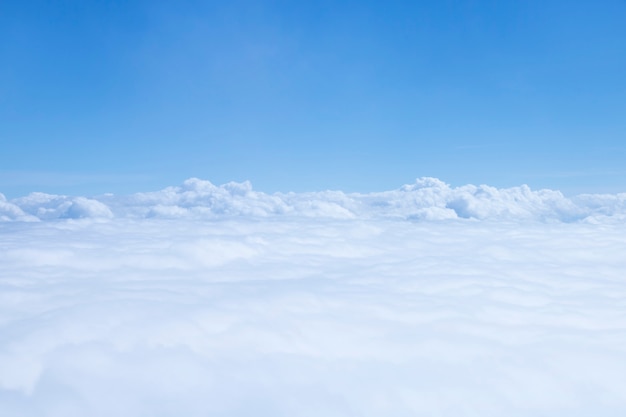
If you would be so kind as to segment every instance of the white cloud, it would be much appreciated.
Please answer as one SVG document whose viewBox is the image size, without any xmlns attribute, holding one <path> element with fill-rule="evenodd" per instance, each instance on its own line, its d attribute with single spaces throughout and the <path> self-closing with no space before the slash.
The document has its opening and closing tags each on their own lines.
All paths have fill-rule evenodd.
<svg viewBox="0 0 626 417">
<path fill-rule="evenodd" d="M 121 196 L 106 195 L 93 199 L 33 193 L 25 197 L 0 202 L 0 219 L 7 221 L 14 220 L 72 218 L 148 217 L 179 218 L 265 217 L 284 216 L 331 218 L 383 218 L 428 221 L 456 218 L 497 221 L 586 222 L 621 222 L 626 216 L 626 194 L 608 195 L 582 195 L 569 199 L 558 191 L 548 190 L 533 191 L 527 186 L 499 189 L 484 185 L 469 185 L 453 188 L 436 178 L 421 178 L 396 190 L 364 194 L 336 191 L 268 194 L 254 190 L 249 182 L 238 183 L 232 182 L 219 186 L 193 177 L 177 187 L 169 187 L 160 191 Z"/>
<path fill-rule="evenodd" d="M 22 221 L 35 221 L 39 220 L 36 217 L 25 214 L 17 205 L 0 200 L 0 221 L 15 221 L 13 220 Z"/>
<path fill-rule="evenodd" d="M 626 332 L 625 281 L 626 225 L 615 220 L 623 216 L 625 196 L 580 196 L 571 200 L 554 191 L 533 191 L 525 187 L 501 190 L 484 186 L 451 187 L 435 179 L 423 179 L 397 190 L 368 194 L 330 192 L 270 195 L 254 191 L 248 183 L 219 186 L 198 179 L 154 193 L 93 199 L 35 194 L 9 201 L 0 196 L 0 213 L 9 213 L 0 225 L 0 415 L 7 416 L 247 416 L 414 416 L 622 415 L 626 410 Z M 20 222 L 26 218 L 45 221 Z"/>
<path fill-rule="evenodd" d="M 42 220 L 46 220 L 62 218 L 112 218 L 113 214 L 106 204 L 96 200 L 83 197 L 71 197 L 35 192 L 23 197 L 12 200 L 12 203 L 25 212 Z"/>
</svg>

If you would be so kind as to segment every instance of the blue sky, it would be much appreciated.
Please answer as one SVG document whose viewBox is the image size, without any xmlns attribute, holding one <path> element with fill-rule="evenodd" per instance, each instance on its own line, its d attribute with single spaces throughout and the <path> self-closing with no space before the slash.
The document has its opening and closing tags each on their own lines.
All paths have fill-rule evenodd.
<svg viewBox="0 0 626 417">
<path fill-rule="evenodd" d="M 217 183 L 251 180 L 255 188 L 269 192 L 331 189 L 370 191 L 396 188 L 421 176 L 434 176 L 454 185 L 485 183 L 500 187 L 528 184 L 534 188 L 554 188 L 569 192 L 626 192 L 626 1 L 324 1 L 306 2 L 284 1 L 4 1 L 0 4 L 0 192 L 10 197 L 37 191 L 72 194 L 124 193 L 161 188 L 195 176 Z"/>
</svg>

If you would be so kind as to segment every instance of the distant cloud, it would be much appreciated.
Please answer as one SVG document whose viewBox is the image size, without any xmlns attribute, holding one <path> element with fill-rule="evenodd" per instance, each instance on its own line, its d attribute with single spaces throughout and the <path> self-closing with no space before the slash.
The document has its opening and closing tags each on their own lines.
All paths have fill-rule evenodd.
<svg viewBox="0 0 626 417">
<path fill-rule="evenodd" d="M 109 218 L 113 217 L 146 218 L 186 218 L 265 217 L 283 216 L 356 219 L 383 218 L 418 221 L 428 221 L 458 219 L 557 222 L 615 222 L 626 217 L 625 194 L 607 195 L 584 195 L 568 198 L 556 190 L 532 190 L 526 185 L 503 189 L 482 185 L 469 185 L 453 188 L 439 179 L 426 177 L 394 190 L 364 194 L 336 191 L 269 194 L 254 190 L 249 182 L 232 182 L 217 186 L 208 181 L 192 178 L 180 185 L 153 192 L 138 193 L 126 196 L 105 195 L 97 198 L 73 197 L 36 193 L 7 201 L 6 197 L 0 203 L 1 221 L 46 220 L 64 218 Z"/>
<path fill-rule="evenodd" d="M 15 220 L 20 221 L 36 221 L 39 219 L 34 216 L 29 216 L 17 205 L 7 201 L 4 195 L 0 193 L 0 221 L 11 221 Z"/>
</svg>

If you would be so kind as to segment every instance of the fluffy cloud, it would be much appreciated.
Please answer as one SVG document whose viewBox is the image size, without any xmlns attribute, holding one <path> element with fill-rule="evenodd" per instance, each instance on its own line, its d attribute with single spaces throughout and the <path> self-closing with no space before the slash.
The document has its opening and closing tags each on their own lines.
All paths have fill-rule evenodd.
<svg viewBox="0 0 626 417">
<path fill-rule="evenodd" d="M 75 197 L 35 193 L 9 201 L 0 193 L 0 416 L 251 416 L 378 416 L 623 415 L 626 410 L 626 375 L 625 244 L 626 194 L 565 197 L 558 191 L 466 185 L 454 188 L 435 178 L 423 178 L 393 191 L 363 194 L 336 191 L 268 194 L 254 190 L 249 182 L 217 185 L 193 178 L 179 186 L 126 196 Z"/>
<path fill-rule="evenodd" d="M 31 216 L 44 220 L 63 218 L 69 219 L 90 218 L 112 218 L 113 214 L 106 204 L 96 200 L 83 197 L 71 197 L 35 192 L 25 197 L 14 199 L 12 203 Z"/>
<path fill-rule="evenodd" d="M 602 227 L 587 223 L 479 222 L 462 219 L 440 222 L 408 222 L 390 217 L 336 219 L 304 216 L 234 217 L 171 220 L 182 215 L 175 211 L 167 219 L 117 217 L 106 221 L 72 220 L 0 224 L 0 414 L 4 416 L 222 416 L 381 416 L 622 415 L 626 410 L 626 344 L 625 225 Z M 157 195 L 131 197 L 151 199 L 144 207 L 170 207 L 194 211 L 197 201 L 220 194 L 227 202 L 254 192 L 244 186 L 235 191 L 202 183 L 189 188 L 164 191 L 172 199 L 168 201 Z M 402 213 L 411 193 L 426 194 L 435 202 L 411 210 L 440 210 L 448 216 L 446 186 L 419 185 L 391 192 L 398 197 L 396 207 L 376 205 L 376 196 L 368 195 L 362 204 Z M 354 203 L 341 194 L 326 193 L 324 199 L 344 208 Z M 35 207 L 64 205 L 50 196 L 38 195 Z M 83 200 L 83 209 L 97 213 L 101 208 Z M 476 195 L 477 190 L 466 188 L 457 195 Z M 286 202 L 299 196 L 282 196 Z M 536 208 L 528 202 L 527 213 Z"/>
<path fill-rule="evenodd" d="M 27 215 L 19 206 L 13 203 L 7 201 L 5 196 L 0 192 L 0 221 L 12 221 L 16 220 L 21 221 L 36 221 L 39 219 L 35 217 Z"/>
<path fill-rule="evenodd" d="M 166 188 L 160 191 L 121 196 L 107 195 L 92 199 L 35 193 L 9 201 L 0 200 L 0 220 L 46 220 L 62 218 L 109 218 L 113 217 L 138 218 L 198 218 L 255 217 L 260 218 L 280 216 L 346 219 L 351 218 L 381 218 L 426 221 L 454 219 L 495 220 L 516 221 L 613 223 L 622 221 L 626 216 L 626 194 L 610 195 L 583 195 L 570 199 L 555 190 L 532 190 L 527 186 L 499 189 L 484 185 L 469 185 L 453 188 L 436 178 L 421 178 L 396 190 L 365 194 L 336 191 L 270 194 L 254 191 L 249 182 L 237 183 L 233 182 L 217 186 L 208 181 L 193 178 L 187 180 L 180 186 Z"/>
</svg>

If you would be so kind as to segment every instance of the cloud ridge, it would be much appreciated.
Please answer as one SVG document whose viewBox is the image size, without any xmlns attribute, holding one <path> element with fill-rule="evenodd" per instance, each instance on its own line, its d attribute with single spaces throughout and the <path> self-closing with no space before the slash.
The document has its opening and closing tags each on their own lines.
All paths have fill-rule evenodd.
<svg viewBox="0 0 626 417">
<path fill-rule="evenodd" d="M 209 219 L 231 217 L 263 218 L 281 216 L 313 218 L 356 219 L 381 218 L 416 221 L 430 221 L 453 220 L 570 222 L 610 223 L 622 221 L 626 216 L 626 194 L 586 194 L 568 198 L 559 191 L 547 189 L 533 190 L 526 185 L 508 188 L 498 188 L 486 185 L 468 185 L 453 187 L 437 178 L 424 177 L 394 190 L 366 193 L 346 193 L 341 191 L 295 192 L 269 194 L 254 190 L 250 182 L 231 182 L 218 186 L 206 180 L 191 177 L 178 186 L 171 186 L 158 191 L 136 193 L 125 196 L 105 195 L 91 198 L 56 195 L 37 192 L 8 201 L 3 195 L 0 199 L 0 221 L 42 221 L 59 219 L 158 218 L 186 218 Z"/>
</svg>

